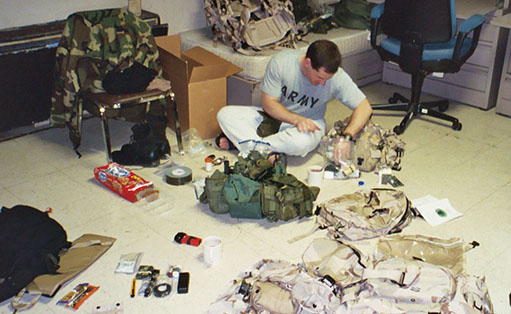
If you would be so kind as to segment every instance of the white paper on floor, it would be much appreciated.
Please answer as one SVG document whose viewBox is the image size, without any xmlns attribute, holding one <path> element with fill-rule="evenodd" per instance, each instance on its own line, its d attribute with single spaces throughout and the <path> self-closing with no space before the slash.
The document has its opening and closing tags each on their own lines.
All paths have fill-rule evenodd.
<svg viewBox="0 0 511 314">
<path fill-rule="evenodd" d="M 428 194 L 412 201 L 412 205 L 417 209 L 425 220 L 432 226 L 436 226 L 459 217 L 463 216 L 463 214 L 455 210 L 450 203 L 448 199 L 438 199 Z"/>
</svg>

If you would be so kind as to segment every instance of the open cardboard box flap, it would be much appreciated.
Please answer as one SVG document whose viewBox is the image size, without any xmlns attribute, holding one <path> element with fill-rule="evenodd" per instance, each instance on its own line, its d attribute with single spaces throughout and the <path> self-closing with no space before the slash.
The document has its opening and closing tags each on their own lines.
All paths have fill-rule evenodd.
<svg viewBox="0 0 511 314">
<path fill-rule="evenodd" d="M 187 61 L 193 68 L 192 72 L 189 78 L 189 82 L 203 81 L 208 79 L 212 79 L 230 76 L 243 70 L 237 66 L 214 54 L 198 46 L 190 49 L 182 53 L 182 58 Z"/>
<path fill-rule="evenodd" d="M 181 36 L 178 35 L 174 36 L 160 36 L 154 37 L 156 43 L 158 47 L 162 48 L 164 50 L 169 52 L 179 58 L 181 57 L 181 44 L 180 37 Z M 161 53 L 161 48 L 160 51 Z"/>
<path fill-rule="evenodd" d="M 172 59 L 172 63 L 176 66 L 176 63 L 184 63 L 186 68 L 187 80 L 190 83 L 230 76 L 243 70 L 242 69 L 220 57 L 200 47 L 195 47 L 181 53 L 180 36 L 178 35 L 172 35 L 174 36 L 155 37 L 155 41 L 160 48 L 160 54 L 162 59 L 168 58 Z"/>
</svg>

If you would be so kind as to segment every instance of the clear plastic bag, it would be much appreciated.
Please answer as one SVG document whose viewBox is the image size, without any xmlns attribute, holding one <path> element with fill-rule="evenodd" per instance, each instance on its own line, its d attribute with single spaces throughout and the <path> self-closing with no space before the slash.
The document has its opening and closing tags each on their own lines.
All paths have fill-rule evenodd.
<svg viewBox="0 0 511 314">
<path fill-rule="evenodd" d="M 342 138 L 328 138 L 322 139 L 320 143 L 319 152 L 323 157 L 325 165 L 332 165 L 324 167 L 326 172 L 332 172 L 325 174 L 325 178 L 334 179 L 339 179 L 356 178 L 360 177 L 360 172 L 353 159 L 354 143 L 341 137 Z"/>
<path fill-rule="evenodd" d="M 203 140 L 200 136 L 196 128 L 191 128 L 186 131 L 183 132 L 182 137 L 184 145 L 184 150 L 188 153 L 193 155 L 202 152 L 206 147 L 206 146 Z"/>
<path fill-rule="evenodd" d="M 248 156 L 251 151 L 255 150 L 261 153 L 268 153 L 270 150 L 270 143 L 264 141 L 249 139 L 251 140 L 246 140 L 239 142 L 240 149 L 240 153 L 239 155 L 245 158 Z"/>
</svg>

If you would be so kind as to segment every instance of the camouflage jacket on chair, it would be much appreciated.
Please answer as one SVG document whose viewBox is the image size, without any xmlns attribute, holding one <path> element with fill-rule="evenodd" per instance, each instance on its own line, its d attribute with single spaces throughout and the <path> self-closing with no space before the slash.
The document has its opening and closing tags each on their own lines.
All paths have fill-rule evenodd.
<svg viewBox="0 0 511 314">
<path fill-rule="evenodd" d="M 104 75 L 112 69 L 124 70 L 136 62 L 157 71 L 159 77 L 163 74 L 159 60 L 159 54 L 149 25 L 134 14 L 125 9 L 104 9 L 106 10 L 87 11 L 75 13 L 68 17 L 56 54 L 56 62 L 54 70 L 54 86 L 51 99 L 52 103 L 50 114 L 50 121 L 52 126 L 61 127 L 67 126 L 70 130 L 70 137 L 76 149 L 80 142 L 80 134 L 79 123 L 82 113 L 82 105 L 79 93 L 87 89 L 96 92 L 103 92 L 102 81 Z"/>
</svg>

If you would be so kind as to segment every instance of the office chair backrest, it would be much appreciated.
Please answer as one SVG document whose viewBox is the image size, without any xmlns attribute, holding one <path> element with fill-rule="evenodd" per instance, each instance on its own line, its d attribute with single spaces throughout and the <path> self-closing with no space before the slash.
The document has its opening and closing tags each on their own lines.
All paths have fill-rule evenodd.
<svg viewBox="0 0 511 314">
<path fill-rule="evenodd" d="M 429 44 L 445 42 L 449 41 L 455 34 L 456 28 L 455 0 L 386 0 L 384 6 L 384 13 L 382 17 L 382 32 L 388 36 L 404 41 L 416 40 L 418 44 Z"/>
</svg>

